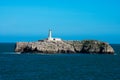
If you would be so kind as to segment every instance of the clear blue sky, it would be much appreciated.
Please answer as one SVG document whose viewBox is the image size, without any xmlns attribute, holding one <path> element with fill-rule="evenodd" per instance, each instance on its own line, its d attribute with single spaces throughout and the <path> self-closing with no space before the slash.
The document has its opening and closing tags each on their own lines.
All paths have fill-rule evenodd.
<svg viewBox="0 0 120 80">
<path fill-rule="evenodd" d="M 43 39 L 47 37 L 48 30 L 51 29 L 53 30 L 53 36 L 56 37 L 61 37 L 62 39 L 73 40 L 78 39 L 76 40 L 92 39 L 104 41 L 111 43 L 120 43 L 120 0 L 0 0 L 0 42 L 8 42 L 27 41 L 35 41 L 39 39 Z"/>
</svg>

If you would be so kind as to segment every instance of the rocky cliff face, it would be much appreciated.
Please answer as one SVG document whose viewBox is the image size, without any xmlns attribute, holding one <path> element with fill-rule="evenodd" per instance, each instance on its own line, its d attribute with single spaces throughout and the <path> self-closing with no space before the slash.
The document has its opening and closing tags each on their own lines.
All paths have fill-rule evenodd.
<svg viewBox="0 0 120 80">
<path fill-rule="evenodd" d="M 56 53 L 98 53 L 103 54 L 101 53 L 113 54 L 114 52 L 113 48 L 107 43 L 94 40 L 90 40 L 76 41 L 50 41 L 44 40 L 46 41 L 31 42 L 20 42 L 16 43 L 16 46 L 15 51 L 17 52 L 24 53 L 29 52 L 33 53 L 31 52 L 36 53 L 53 53 L 51 54 Z"/>
</svg>

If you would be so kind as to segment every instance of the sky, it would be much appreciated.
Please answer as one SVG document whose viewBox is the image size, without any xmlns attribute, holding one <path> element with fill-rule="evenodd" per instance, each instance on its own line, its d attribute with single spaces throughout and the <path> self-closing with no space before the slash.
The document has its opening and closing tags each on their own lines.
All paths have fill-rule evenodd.
<svg viewBox="0 0 120 80">
<path fill-rule="evenodd" d="M 0 0 L 0 42 L 9 42 L 28 41 L 36 41 L 38 40 L 47 38 L 48 34 L 48 30 L 51 29 L 53 34 L 53 37 L 58 37 L 63 39 L 64 40 L 84 40 L 88 39 L 93 40 L 98 40 L 107 42 L 112 43 L 120 43 L 120 0 Z"/>
</svg>

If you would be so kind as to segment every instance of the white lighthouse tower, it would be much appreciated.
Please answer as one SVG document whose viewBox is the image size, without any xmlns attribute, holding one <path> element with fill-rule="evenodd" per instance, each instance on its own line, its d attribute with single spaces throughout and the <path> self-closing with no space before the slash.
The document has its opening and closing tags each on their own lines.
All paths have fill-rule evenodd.
<svg viewBox="0 0 120 80">
<path fill-rule="evenodd" d="M 48 40 L 53 40 L 52 35 L 52 31 L 50 29 L 48 35 Z"/>
<path fill-rule="evenodd" d="M 49 30 L 48 35 L 48 36 L 47 40 L 50 41 L 61 41 L 61 39 L 59 38 L 53 38 L 52 35 L 52 30 Z"/>
</svg>

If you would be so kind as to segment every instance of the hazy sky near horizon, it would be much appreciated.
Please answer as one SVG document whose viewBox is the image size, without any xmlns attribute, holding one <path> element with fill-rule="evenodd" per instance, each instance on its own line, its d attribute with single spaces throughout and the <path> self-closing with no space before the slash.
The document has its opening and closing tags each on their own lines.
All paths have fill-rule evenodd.
<svg viewBox="0 0 120 80">
<path fill-rule="evenodd" d="M 91 39 L 100 40 L 112 43 L 120 43 L 120 0 L 0 0 L 0 42 L 8 42 L 27 41 L 37 41 L 35 40 L 46 38 L 48 33 L 48 30 L 51 29 L 53 30 L 53 36 L 56 37 L 60 37 L 63 39 L 67 39 L 73 40 L 77 39 L 78 40 Z"/>
</svg>

